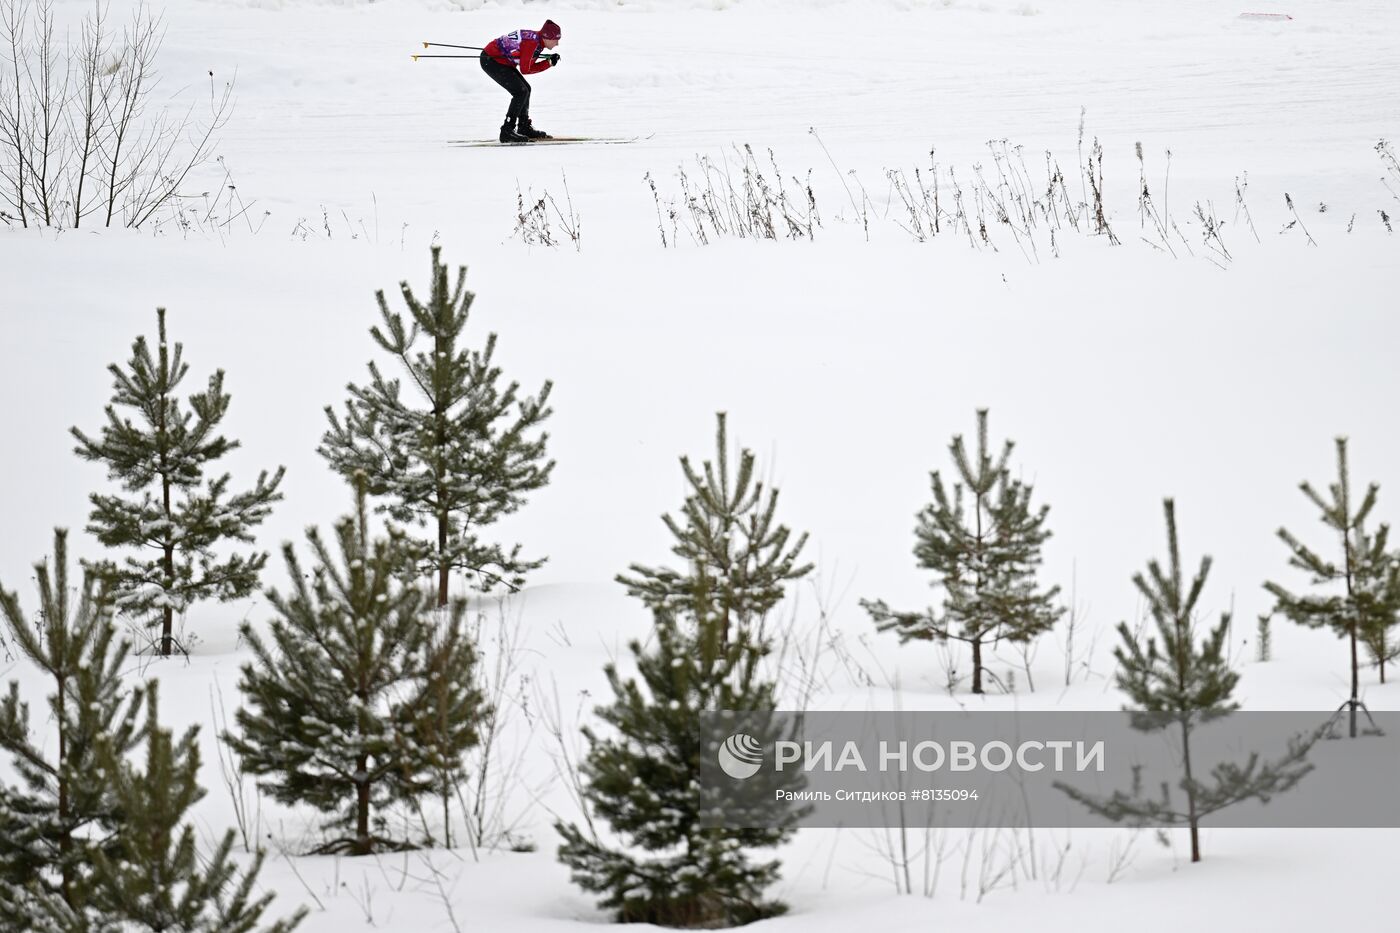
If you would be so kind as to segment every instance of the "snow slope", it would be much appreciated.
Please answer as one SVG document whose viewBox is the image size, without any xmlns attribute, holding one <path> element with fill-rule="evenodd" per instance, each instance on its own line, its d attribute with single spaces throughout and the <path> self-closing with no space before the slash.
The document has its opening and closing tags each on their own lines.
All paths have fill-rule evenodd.
<svg viewBox="0 0 1400 933">
<path fill-rule="evenodd" d="M 605 690 L 600 667 L 646 629 L 646 617 L 610 580 L 630 563 L 668 559 L 661 516 L 684 497 L 678 456 L 709 457 L 716 410 L 782 491 L 781 519 L 810 535 L 818 577 L 786 610 L 807 633 L 824 613 L 833 633 L 815 706 L 949 706 L 937 652 L 876 636 L 857 599 L 920 606 L 929 590 L 911 555 L 913 521 L 953 434 L 972 430 L 975 407 L 990 407 L 993 435 L 1017 440 L 1016 466 L 1052 507 L 1046 576 L 1074 590 L 1098 653 L 1068 688 L 1053 638 L 1035 659 L 1033 693 L 1013 657 L 1020 694 L 987 698 L 989 708 L 1117 708 L 1107 649 L 1113 625 L 1140 612 L 1128 577 L 1161 549 L 1160 498 L 1175 495 L 1185 552 L 1215 555 L 1208 610 L 1233 609 L 1248 708 L 1332 709 L 1346 693 L 1341 643 L 1276 624 L 1275 662 L 1253 664 L 1252 621 L 1269 607 L 1262 580 L 1288 578 L 1279 524 L 1325 543 L 1297 482 L 1331 480 L 1334 435 L 1349 435 L 1355 477 L 1381 482 L 1380 519 L 1400 516 L 1400 440 L 1393 429 L 1396 243 L 1378 216 L 1400 210 L 1374 145 L 1400 131 L 1400 13 L 1391 3 L 1299 0 L 1286 23 L 1240 20 L 1241 5 L 1217 2 L 864 3 L 301 3 L 290 0 L 195 1 L 168 7 L 161 88 L 186 103 L 236 73 L 238 108 L 193 203 L 224 217 L 231 182 L 248 213 L 195 231 L 0 231 L 2 291 L 0 581 L 33 605 L 28 566 L 46 552 L 55 523 L 80 529 L 100 472 L 73 457 L 67 426 L 96 427 L 109 391 L 106 370 L 165 305 L 199 383 L 215 366 L 227 369 L 235 485 L 273 464 L 287 464 L 286 498 L 259 536 L 267 550 L 345 512 L 349 497 L 314 454 L 328 405 L 365 372 L 376 289 L 424 283 L 430 242 L 470 269 L 475 334 L 499 333 L 499 363 L 529 391 L 553 379 L 555 480 L 501 530 L 549 559 L 529 590 L 489 616 L 520 627 L 515 695 L 559 700 L 569 733 Z M 771 930 L 928 929 L 1140 930 L 1376 926 L 1381 912 L 1361 894 L 1387 884 L 1395 832 L 1210 831 L 1201 866 L 1143 835 L 1110 885 L 1126 833 L 1074 832 L 1057 882 L 1050 879 L 1066 837 L 1036 839 L 1037 875 L 978 897 L 981 868 L 1005 863 L 1012 840 L 952 839 L 934 900 L 897 896 L 874 832 L 804 831 L 787 851 L 781 895 L 794 909 Z M 551 812 L 572 816 L 545 727 L 518 712 L 509 742 L 520 771 L 506 804 L 536 853 L 454 851 L 360 861 L 274 855 L 263 882 L 314 910 L 303 930 L 566 930 L 605 920 L 554 861 Z M 1101 141 L 1108 217 L 1123 244 L 1069 230 L 1029 255 L 994 224 L 993 249 L 954 235 L 914 242 L 885 170 L 995 171 L 988 140 L 1016 145 L 1039 183 L 1049 149 L 1079 199 L 1079 162 Z M 742 145 L 810 183 L 824 222 L 812 242 L 721 240 L 702 247 L 658 220 L 648 173 L 666 204 L 704 156 L 736 175 Z M 475 44 L 548 15 L 563 24 L 562 67 L 535 80 L 535 122 L 556 134 L 650 136 L 630 146 L 458 149 L 445 141 L 494 135 L 505 99 L 471 61 L 410 61 L 423 40 Z M 236 703 L 238 620 L 266 618 L 261 600 L 196 609 L 186 626 L 199 639 L 189 660 L 143 663 L 131 676 L 159 676 L 168 716 L 206 728 L 201 831 L 211 838 L 235 820 L 213 744 L 212 690 Z M 565 201 L 565 179 L 582 240 L 549 248 L 516 237 L 517 194 Z M 313 816 L 264 805 L 261 832 L 278 853 L 304 850 Z M 1178 222 L 1171 257 L 1137 213 L 1139 141 L 1156 205 Z M 1229 262 L 1205 246 L 1196 201 L 1224 220 Z M 1400 708 L 1400 691 L 1367 675 L 1367 702 Z M 24 665 L 0 662 L 0 679 L 36 683 Z"/>
</svg>

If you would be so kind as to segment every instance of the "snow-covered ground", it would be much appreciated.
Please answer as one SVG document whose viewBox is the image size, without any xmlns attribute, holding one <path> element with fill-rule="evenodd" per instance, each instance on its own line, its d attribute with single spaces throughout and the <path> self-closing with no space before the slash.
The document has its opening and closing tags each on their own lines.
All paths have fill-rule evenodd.
<svg viewBox="0 0 1400 933">
<path fill-rule="evenodd" d="M 184 1 L 167 7 L 161 91 L 191 101 L 236 73 L 237 107 L 212 165 L 187 187 L 226 217 L 231 195 L 252 208 L 228 226 L 60 233 L 0 228 L 0 438 L 0 581 L 33 606 L 28 566 L 47 552 L 54 524 L 80 529 L 101 471 L 74 456 L 68 426 L 97 427 L 116 363 L 164 305 L 199 383 L 216 367 L 227 369 L 235 486 L 274 464 L 287 465 L 286 498 L 259 533 L 268 551 L 347 511 L 350 497 L 315 454 L 325 415 L 373 355 L 374 290 L 425 284 L 430 242 L 471 272 L 474 334 L 499 333 L 498 362 L 529 391 L 552 378 L 554 481 L 499 530 L 550 562 L 492 618 L 520 631 L 513 695 L 558 698 L 569 735 L 606 692 L 601 670 L 648 621 L 611 578 L 632 563 L 668 560 L 663 514 L 682 503 L 679 455 L 710 456 L 716 410 L 782 493 L 780 519 L 810 535 L 817 576 L 784 611 L 806 632 L 824 615 L 836 637 L 817 707 L 936 708 L 975 700 L 946 694 L 937 651 L 874 634 L 860 597 L 912 608 L 928 601 L 927 577 L 911 558 L 913 520 L 953 434 L 973 431 L 975 408 L 990 407 L 993 436 L 1016 439 L 1015 466 L 1052 508 L 1045 575 L 1071 589 L 1098 650 L 1067 688 L 1058 640 L 1047 638 L 1033 665 L 1034 693 L 1013 656 L 1018 694 L 977 700 L 990 708 L 1117 708 L 1108 653 L 1113 625 L 1141 612 L 1129 576 L 1162 550 L 1161 497 L 1175 496 L 1185 553 L 1215 555 L 1207 609 L 1233 609 L 1246 708 L 1333 709 L 1346 694 L 1343 645 L 1275 622 L 1275 662 L 1253 664 L 1253 620 L 1270 607 L 1263 580 L 1292 579 L 1274 530 L 1283 524 L 1323 546 L 1325 533 L 1296 483 L 1332 481 L 1335 435 L 1349 436 L 1354 478 L 1382 484 L 1378 518 L 1400 521 L 1400 439 L 1393 427 L 1400 247 L 1378 212 L 1400 220 L 1400 185 L 1374 147 L 1400 133 L 1400 8 L 1391 3 L 1300 0 L 1271 8 L 1291 21 L 1240 19 L 1252 3 L 1145 0 L 543 3 Z M 1038 875 L 978 896 L 983 839 L 952 838 L 934 899 L 897 896 L 875 831 L 803 831 L 785 851 L 778 930 L 1221 930 L 1383 927 L 1396 831 L 1207 831 L 1203 864 L 1187 865 L 1181 838 L 1168 849 L 1128 832 L 1077 831 L 1037 837 Z M 534 853 L 449 851 L 362 860 L 298 857 L 314 817 L 263 805 L 264 883 L 313 910 L 302 930 L 570 930 L 605 920 L 555 862 L 551 812 L 572 816 L 545 728 L 518 710 L 505 754 L 520 763 L 505 804 Z M 1122 244 L 1066 228 L 1029 246 L 992 222 L 990 246 L 952 234 L 917 243 L 886 170 L 993 178 L 1001 139 L 1041 186 L 1049 150 L 1076 202 L 1094 138 L 1101 142 L 1107 217 Z M 682 195 L 678 170 L 703 178 L 699 157 L 738 176 L 745 143 L 765 170 L 810 181 L 822 222 L 812 243 L 723 238 L 701 246 L 657 211 Z M 462 149 L 446 141 L 494 136 L 506 99 L 471 60 L 409 60 L 425 40 L 473 45 L 548 16 L 563 25 L 562 66 L 533 80 L 535 123 L 556 134 L 645 137 L 630 145 Z M 211 839 L 235 820 L 214 747 L 213 696 L 237 703 L 238 621 L 267 617 L 264 599 L 192 612 L 193 656 L 132 671 L 161 679 L 166 717 L 206 730 L 201 832 Z M 518 193 L 572 204 L 582 239 L 550 248 L 515 236 Z M 1155 206 L 1180 229 L 1161 239 L 1139 219 L 1139 142 Z M 1196 203 L 1221 220 L 1228 261 L 1205 242 Z M 1372 707 L 1400 709 L 1400 686 L 1364 683 Z M 32 672 L 0 655 L 0 678 L 36 687 Z"/>
</svg>

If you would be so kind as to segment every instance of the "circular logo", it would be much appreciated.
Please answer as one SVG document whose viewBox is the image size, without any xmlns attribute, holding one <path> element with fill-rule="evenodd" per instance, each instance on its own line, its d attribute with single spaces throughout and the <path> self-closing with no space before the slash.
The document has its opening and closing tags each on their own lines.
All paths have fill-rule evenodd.
<svg viewBox="0 0 1400 933">
<path fill-rule="evenodd" d="M 735 779 L 747 779 L 757 773 L 761 768 L 763 759 L 763 749 L 761 744 L 751 736 L 741 733 L 732 735 L 721 744 L 718 753 L 718 762 L 725 773 Z"/>
</svg>

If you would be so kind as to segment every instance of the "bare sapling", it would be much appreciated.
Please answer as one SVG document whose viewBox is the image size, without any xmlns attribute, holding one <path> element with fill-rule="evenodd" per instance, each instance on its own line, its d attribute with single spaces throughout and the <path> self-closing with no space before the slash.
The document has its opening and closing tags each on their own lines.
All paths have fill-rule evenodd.
<svg viewBox="0 0 1400 933">
<path fill-rule="evenodd" d="M 0 217 L 12 224 L 78 229 L 90 217 L 102 225 L 140 228 L 185 196 L 181 190 L 192 173 L 212 159 L 218 134 L 232 116 L 233 80 L 219 86 L 211 71 L 206 113 L 197 114 L 206 103 L 192 102 L 182 113 L 173 105 L 157 106 L 152 96 L 160 82 L 154 65 L 164 37 L 163 20 L 144 3 L 137 3 L 119 37 L 111 30 L 107 3 L 97 0 L 76 29 L 60 42 L 54 0 L 0 0 L 0 205 Z"/>
<path fill-rule="evenodd" d="M 249 792 L 247 776 L 241 766 L 240 760 L 224 742 L 215 743 L 221 779 L 228 793 L 234 809 L 235 823 L 245 851 L 251 853 L 257 851 L 262 835 L 262 799 L 260 790 L 255 782 Z M 228 730 L 228 718 L 222 688 L 216 681 L 210 689 L 211 718 L 218 733 L 222 734 Z"/>
<path fill-rule="evenodd" d="M 534 679 L 521 667 L 525 650 L 521 617 L 509 615 L 505 606 L 499 606 L 490 632 L 486 613 L 476 614 L 470 636 L 479 653 L 479 689 L 490 705 L 478 726 L 479 743 L 470 753 L 467 780 L 457 787 L 458 800 L 466 819 L 468 841 L 474 854 L 483 849 L 507 848 L 518 851 L 534 848 L 520 833 L 537 792 L 543 789 L 530 786 L 524 775 L 525 754 L 539 721 L 530 704 Z"/>
</svg>

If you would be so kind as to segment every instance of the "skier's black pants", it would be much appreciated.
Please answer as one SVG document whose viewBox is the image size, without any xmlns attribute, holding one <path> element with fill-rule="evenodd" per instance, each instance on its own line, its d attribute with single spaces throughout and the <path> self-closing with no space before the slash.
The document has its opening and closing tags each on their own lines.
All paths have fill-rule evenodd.
<svg viewBox="0 0 1400 933">
<path fill-rule="evenodd" d="M 510 123 L 520 118 L 528 118 L 531 86 L 513 65 L 502 65 L 484 52 L 480 56 L 481 69 L 512 96 L 506 118 Z"/>
</svg>

